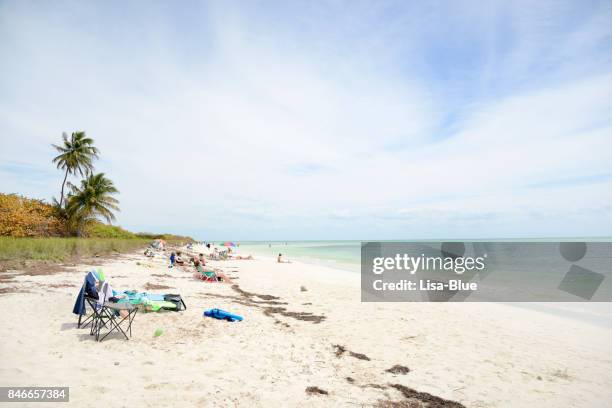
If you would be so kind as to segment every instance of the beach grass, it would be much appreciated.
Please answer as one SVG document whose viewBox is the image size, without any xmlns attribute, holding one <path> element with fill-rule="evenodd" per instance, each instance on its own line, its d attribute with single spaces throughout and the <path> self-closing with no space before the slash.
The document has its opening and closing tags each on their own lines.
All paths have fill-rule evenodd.
<svg viewBox="0 0 612 408">
<path fill-rule="evenodd" d="M 28 238 L 0 237 L 0 262 L 13 261 L 24 261 L 28 260 L 39 261 L 65 261 L 77 257 L 103 255 L 118 252 L 128 252 L 143 247 L 151 241 L 145 238 Z"/>
</svg>

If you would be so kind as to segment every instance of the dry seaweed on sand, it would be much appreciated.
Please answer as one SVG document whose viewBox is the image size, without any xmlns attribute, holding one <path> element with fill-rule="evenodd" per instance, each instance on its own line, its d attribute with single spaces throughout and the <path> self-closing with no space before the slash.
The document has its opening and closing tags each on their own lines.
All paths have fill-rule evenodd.
<svg viewBox="0 0 612 408">
<path fill-rule="evenodd" d="M 389 384 L 389 386 L 401 392 L 404 397 L 408 399 L 416 400 L 424 404 L 425 408 L 465 408 L 465 406 L 458 402 L 441 398 L 430 394 L 425 392 L 420 392 L 406 386 L 399 384 Z"/>
<path fill-rule="evenodd" d="M 384 371 L 394 374 L 406 374 L 410 372 L 410 370 L 408 367 L 396 364 L 392 367 Z"/>
<path fill-rule="evenodd" d="M 294 312 L 288 311 L 283 307 L 264 307 L 264 314 L 271 316 L 275 314 L 279 314 L 285 317 L 289 317 L 293 318 L 297 320 L 308 321 L 317 324 L 326 319 L 326 317 L 322 315 L 315 315 L 309 312 Z"/>
<path fill-rule="evenodd" d="M 0 288 L 0 294 L 15 293 L 33 293 L 30 291 L 22 288 L 12 287 L 3 287 L 5 288 Z"/>
<path fill-rule="evenodd" d="M 0 282 L 8 282 L 13 281 L 15 276 L 14 274 L 4 273 L 0 273 Z"/>
<path fill-rule="evenodd" d="M 248 298 L 257 297 L 264 300 L 276 300 L 280 299 L 279 297 L 271 295 L 253 293 L 242 290 L 238 285 L 232 285 L 231 288 L 243 296 Z"/>
<path fill-rule="evenodd" d="M 315 386 L 310 386 L 305 389 L 306 393 L 310 395 L 327 395 L 329 394 L 328 391 L 327 391 Z"/>
<path fill-rule="evenodd" d="M 299 312 L 287 311 L 286 307 L 276 306 L 279 305 L 285 305 L 288 303 L 277 300 L 258 301 L 249 296 L 255 296 L 261 298 L 276 299 L 280 299 L 279 297 L 268 295 L 262 295 L 254 294 L 241 290 L 238 285 L 232 285 L 232 289 L 240 294 L 240 297 L 234 296 L 221 295 L 207 292 L 201 293 L 202 296 L 228 299 L 232 300 L 242 305 L 254 307 L 261 309 L 266 316 L 271 317 L 275 317 L 275 315 L 279 315 L 292 318 L 298 320 L 311 322 L 316 325 L 327 318 L 323 315 L 316 315 L 310 312 Z M 288 325 L 284 325 L 285 327 L 289 327 Z M 277 323 L 278 319 L 274 321 Z"/>
<path fill-rule="evenodd" d="M 335 352 L 336 357 L 340 358 L 340 357 L 346 353 L 347 353 L 352 357 L 362 360 L 368 361 L 372 360 L 366 355 L 361 353 L 357 353 L 349 350 L 345 347 L 341 345 L 333 345 Z"/>
</svg>

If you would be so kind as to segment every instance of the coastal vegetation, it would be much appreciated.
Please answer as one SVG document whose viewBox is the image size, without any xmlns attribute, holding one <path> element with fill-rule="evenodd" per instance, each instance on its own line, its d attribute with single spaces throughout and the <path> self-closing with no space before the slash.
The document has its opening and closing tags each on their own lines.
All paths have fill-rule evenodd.
<svg viewBox="0 0 612 408">
<path fill-rule="evenodd" d="M 71 134 L 69 139 L 65 131 L 62 136 L 63 141 L 62 145 L 52 145 L 60 154 L 51 161 L 56 164 L 57 168 L 65 171 L 64 178 L 62 184 L 59 205 L 61 207 L 64 201 L 64 190 L 67 180 L 69 174 L 76 175 L 77 173 L 82 176 L 93 171 L 93 160 L 98 158 L 98 150 L 94 145 L 94 140 L 87 137 L 84 131 L 78 131 Z"/>
<path fill-rule="evenodd" d="M 71 185 L 71 191 L 68 197 L 65 212 L 67 221 L 78 236 L 82 236 L 86 227 L 90 224 L 97 221 L 99 217 L 103 218 L 110 223 L 116 219 L 113 211 L 119 211 L 118 202 L 112 195 L 118 193 L 118 191 L 111 180 L 105 177 L 104 173 L 98 174 L 88 174 L 86 178 L 82 180 L 80 186 Z"/>
<path fill-rule="evenodd" d="M 193 241 L 190 237 L 169 234 L 135 233 L 114 225 L 108 225 L 96 219 L 89 219 L 86 223 L 81 235 L 77 237 L 72 236 L 68 220 L 59 214 L 56 207 L 41 200 L 28 198 L 14 194 L 0 193 L 0 270 L 22 267 L 26 263 L 33 261 L 65 262 L 85 257 L 91 257 L 131 251 L 145 246 L 155 239 L 164 239 L 168 244 L 179 245 Z"/>
<path fill-rule="evenodd" d="M 90 222 L 81 237 L 72 237 L 64 235 L 65 229 L 62 225 L 62 220 L 53 216 L 53 207 L 38 200 L 0 193 L 0 272 L 9 269 L 21 269 L 27 266 L 35 266 L 41 263 L 56 262 L 76 262 L 81 259 L 133 251 L 146 246 L 154 239 L 162 239 L 171 245 L 181 245 L 193 241 L 190 237 L 168 234 L 134 233 L 117 226 L 108 225 L 98 221 Z M 15 208 L 15 201 L 24 204 Z M 6 206 L 7 202 L 14 206 Z"/>
<path fill-rule="evenodd" d="M 0 237 L 0 263 L 11 261 L 67 261 L 74 258 L 97 256 L 113 253 L 130 251 L 140 248 L 151 241 L 143 238 L 78 238 L 74 237 L 62 238 L 53 237 L 43 238 L 30 237 L 26 238 Z"/>
<path fill-rule="evenodd" d="M 64 176 L 61 187 L 59 203 L 54 198 L 54 206 L 56 215 L 64 220 L 65 227 L 72 235 L 83 236 L 88 225 L 96 222 L 101 217 L 109 223 L 115 220 L 114 212 L 119 211 L 119 201 L 113 196 L 119 193 L 113 182 L 103 173 L 94 174 L 94 160 L 99 158 L 99 151 L 94 145 L 94 140 L 90 138 L 82 131 L 72 132 L 70 139 L 65 132 L 62 136 L 63 143 L 59 145 L 51 145 L 59 154 L 51 161 L 60 169 L 64 171 Z M 83 177 L 79 184 L 73 184 L 67 181 L 68 175 L 78 175 Z M 66 184 L 70 190 L 68 194 L 64 195 Z"/>
<path fill-rule="evenodd" d="M 15 194 L 8 194 L 0 193 L 0 236 L 5 236 L 21 238 L 22 237 L 52 237 L 69 236 L 66 220 L 58 214 L 56 207 L 46 203 L 42 200 L 28 198 Z"/>
<path fill-rule="evenodd" d="M 59 202 L 54 197 L 50 203 L 16 194 L 0 193 L 0 270 L 26 261 L 65 261 L 83 257 L 130 251 L 144 246 L 155 239 L 162 239 L 171 244 L 181 244 L 193 241 L 190 237 L 186 237 L 169 234 L 135 233 L 111 224 L 116 218 L 115 213 L 120 211 L 118 199 L 114 197 L 119 192 L 112 180 L 103 173 L 94 173 L 93 161 L 99 157 L 99 151 L 94 145 L 94 141 L 81 131 L 62 135 L 63 144 L 51 146 L 60 153 L 52 161 L 63 173 Z M 76 185 L 67 180 L 69 176 L 81 176 L 81 180 Z"/>
</svg>

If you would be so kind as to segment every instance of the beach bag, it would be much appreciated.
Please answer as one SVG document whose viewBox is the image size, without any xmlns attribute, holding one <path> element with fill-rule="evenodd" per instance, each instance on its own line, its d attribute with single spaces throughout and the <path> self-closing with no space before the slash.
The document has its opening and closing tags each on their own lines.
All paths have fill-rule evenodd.
<svg viewBox="0 0 612 408">
<path fill-rule="evenodd" d="M 186 310 L 187 307 L 180 294 L 167 294 L 165 295 L 164 296 L 164 301 L 173 302 L 176 306 L 176 308 L 171 310 L 177 311 Z"/>
</svg>

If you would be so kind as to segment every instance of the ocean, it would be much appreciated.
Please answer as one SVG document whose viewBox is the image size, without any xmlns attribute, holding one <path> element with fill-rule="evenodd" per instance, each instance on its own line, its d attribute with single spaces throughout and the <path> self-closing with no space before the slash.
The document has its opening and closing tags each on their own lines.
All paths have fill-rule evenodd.
<svg viewBox="0 0 612 408">
<path fill-rule="evenodd" d="M 271 258 L 276 258 L 280 252 L 285 259 L 316 265 L 321 265 L 333 268 L 359 273 L 361 268 L 361 241 L 350 241 L 242 241 L 236 249 L 238 254 L 260 256 Z M 608 302 L 513 302 L 508 304 L 518 307 L 522 307 L 571 318 L 606 327 L 612 327 L 612 303 Z M 612 242 L 612 238 L 589 238 L 581 237 L 577 238 L 504 239 L 485 240 L 489 242 Z M 606 280 L 612 280 L 611 265 L 603 265 L 594 267 L 606 275 Z M 432 240 L 416 240 L 413 242 L 440 242 Z M 400 241 L 385 241 L 389 242 L 402 242 Z M 458 242 L 464 241 L 454 240 Z"/>
<path fill-rule="evenodd" d="M 360 272 L 361 252 L 361 241 L 252 241 L 248 242 L 240 242 L 236 252 L 242 255 L 246 255 L 250 254 L 274 258 L 282 253 L 284 259 L 297 261 L 305 263 L 327 266 L 359 273 Z"/>
<path fill-rule="evenodd" d="M 238 253 L 242 255 L 250 254 L 276 258 L 280 252 L 284 259 L 298 261 L 311 264 L 323 265 L 359 273 L 361 260 L 361 241 L 347 240 L 345 241 L 249 241 L 239 242 Z M 548 238 L 526 239 L 498 239 L 476 240 L 447 240 L 451 242 L 480 241 L 495 242 L 612 242 L 612 238 L 581 238 Z M 415 240 L 406 242 L 441 242 L 438 240 Z M 379 241 L 383 242 L 403 242 L 405 241 Z"/>
</svg>

